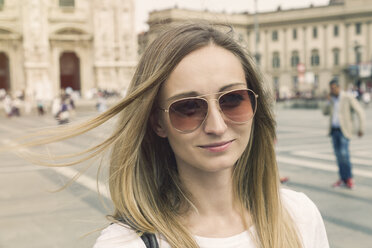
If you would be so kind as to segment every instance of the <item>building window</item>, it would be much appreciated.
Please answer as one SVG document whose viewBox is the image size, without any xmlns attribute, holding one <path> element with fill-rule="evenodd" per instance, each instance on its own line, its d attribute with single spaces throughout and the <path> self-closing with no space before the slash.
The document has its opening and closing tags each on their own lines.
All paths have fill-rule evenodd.
<svg viewBox="0 0 372 248">
<path fill-rule="evenodd" d="M 297 38 L 297 29 L 293 29 L 293 34 L 292 32 L 293 36 L 293 40 L 296 40 Z"/>
<path fill-rule="evenodd" d="M 277 41 L 278 39 L 278 31 L 273 31 L 272 34 L 272 39 L 273 41 Z"/>
<path fill-rule="evenodd" d="M 75 0 L 59 0 L 59 6 L 62 7 L 74 7 L 75 5 Z"/>
<path fill-rule="evenodd" d="M 291 66 L 294 68 L 296 68 L 299 63 L 300 63 L 299 54 L 297 51 L 293 51 L 291 57 Z"/>
<path fill-rule="evenodd" d="M 339 29 L 338 25 L 335 25 L 333 31 L 334 37 L 338 37 L 339 33 Z"/>
<path fill-rule="evenodd" d="M 4 5 L 4 0 L 0 0 L 0 9 L 2 9 Z"/>
<path fill-rule="evenodd" d="M 280 68 L 280 59 L 279 54 L 278 52 L 274 52 L 273 54 L 272 63 L 272 67 L 275 68 Z"/>
<path fill-rule="evenodd" d="M 355 26 L 356 34 L 361 34 L 361 26 L 362 28 L 361 23 L 356 23 Z"/>
<path fill-rule="evenodd" d="M 319 66 L 320 62 L 319 54 L 318 50 L 314 49 L 316 50 L 312 50 L 311 55 L 311 65 L 314 66 Z"/>
<path fill-rule="evenodd" d="M 340 50 L 336 48 L 337 49 L 333 49 L 333 64 L 334 66 L 338 66 L 339 64 L 339 58 Z"/>
<path fill-rule="evenodd" d="M 313 27 L 313 38 L 316 39 L 318 35 L 317 28 L 318 27 Z"/>
</svg>

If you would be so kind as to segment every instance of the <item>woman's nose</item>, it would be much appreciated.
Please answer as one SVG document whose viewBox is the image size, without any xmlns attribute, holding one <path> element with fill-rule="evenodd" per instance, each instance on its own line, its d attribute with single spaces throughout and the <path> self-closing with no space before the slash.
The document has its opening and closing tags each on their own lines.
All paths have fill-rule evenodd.
<svg viewBox="0 0 372 248">
<path fill-rule="evenodd" d="M 218 101 L 210 101 L 209 103 L 208 114 L 204 123 L 204 131 L 208 134 L 222 135 L 226 130 L 227 126 L 222 114 L 218 106 Z"/>
</svg>

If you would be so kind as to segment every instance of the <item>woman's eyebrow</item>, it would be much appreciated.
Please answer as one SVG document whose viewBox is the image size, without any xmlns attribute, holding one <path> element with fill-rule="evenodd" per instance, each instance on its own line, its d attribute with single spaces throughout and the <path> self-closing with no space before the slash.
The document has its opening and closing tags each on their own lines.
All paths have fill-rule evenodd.
<svg viewBox="0 0 372 248">
<path fill-rule="evenodd" d="M 188 92 L 178 94 L 171 97 L 166 100 L 166 101 L 170 101 L 181 98 L 190 97 L 195 97 L 199 95 L 201 95 L 197 93 L 199 92 L 194 91 Z"/>
<path fill-rule="evenodd" d="M 241 85 L 247 86 L 247 84 L 242 82 L 237 82 L 239 83 L 234 83 L 224 86 L 220 88 L 219 92 L 225 91 L 225 90 L 230 88 L 231 87 Z"/>
<path fill-rule="evenodd" d="M 188 97 L 192 97 L 203 96 L 203 95 L 195 91 L 189 91 L 191 92 L 186 92 L 175 95 L 167 99 L 166 101 L 170 101 L 182 98 Z M 248 86 L 246 85 L 248 84 L 239 82 L 240 83 L 234 83 L 227 85 L 224 86 L 219 89 L 219 92 L 222 92 L 230 88 L 236 86 L 241 85 Z"/>
</svg>

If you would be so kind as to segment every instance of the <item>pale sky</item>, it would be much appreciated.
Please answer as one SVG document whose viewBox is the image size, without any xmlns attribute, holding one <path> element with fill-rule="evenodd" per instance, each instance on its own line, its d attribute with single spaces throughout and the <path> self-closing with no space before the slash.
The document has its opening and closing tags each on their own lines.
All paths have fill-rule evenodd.
<svg viewBox="0 0 372 248">
<path fill-rule="evenodd" d="M 224 10 L 228 13 L 237 12 L 242 12 L 247 11 L 254 14 L 254 0 L 135 0 L 136 8 L 136 33 L 143 31 L 148 29 L 146 22 L 148 18 L 148 13 L 153 10 L 160 10 L 173 7 L 176 5 L 180 8 L 203 10 L 206 9 L 213 11 L 220 12 Z M 258 4 L 258 11 L 271 11 L 276 10 L 279 5 L 280 5 L 282 9 L 290 9 L 294 8 L 309 7 L 311 3 L 315 6 L 321 6 L 329 4 L 329 0 L 257 0 Z"/>
</svg>

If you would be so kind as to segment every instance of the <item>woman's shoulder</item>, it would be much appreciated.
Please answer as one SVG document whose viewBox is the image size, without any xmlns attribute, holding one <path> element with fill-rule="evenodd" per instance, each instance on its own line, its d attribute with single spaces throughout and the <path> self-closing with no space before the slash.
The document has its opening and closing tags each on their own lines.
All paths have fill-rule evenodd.
<svg viewBox="0 0 372 248">
<path fill-rule="evenodd" d="M 284 207 L 285 206 L 293 220 L 296 224 L 299 232 L 301 236 L 305 247 L 329 247 L 325 228 L 322 217 L 317 207 L 312 200 L 303 193 L 298 192 L 288 189 L 283 188 L 281 191 L 281 196 Z"/>
<path fill-rule="evenodd" d="M 115 223 L 110 225 L 103 230 L 102 230 L 100 235 L 97 239 L 95 244 L 93 248 L 145 248 L 144 244 L 138 234 L 127 226 Z"/>
<path fill-rule="evenodd" d="M 295 191 L 287 188 L 281 188 L 280 190 L 281 196 L 283 200 L 284 204 L 290 205 L 291 206 L 295 206 L 299 207 L 299 206 L 311 208 L 316 207 L 312 200 L 306 195 L 304 193 Z"/>
<path fill-rule="evenodd" d="M 281 195 L 282 201 L 284 205 L 295 220 L 300 221 L 311 220 L 310 216 L 318 213 L 318 209 L 317 207 L 311 199 L 306 195 L 304 193 L 295 191 L 290 189 L 282 188 L 281 191 Z"/>
</svg>

